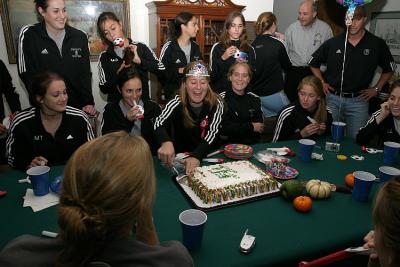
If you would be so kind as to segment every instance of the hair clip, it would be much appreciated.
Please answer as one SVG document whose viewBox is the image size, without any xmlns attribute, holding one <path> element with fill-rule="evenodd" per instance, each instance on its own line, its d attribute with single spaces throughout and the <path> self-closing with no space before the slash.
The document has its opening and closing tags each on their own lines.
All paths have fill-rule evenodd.
<svg viewBox="0 0 400 267">
<path fill-rule="evenodd" d="M 199 63 L 198 63 L 193 66 L 193 67 L 189 69 L 188 74 L 187 72 L 186 77 L 189 76 L 205 77 L 209 77 L 210 76 L 208 70 L 203 64 Z"/>
</svg>

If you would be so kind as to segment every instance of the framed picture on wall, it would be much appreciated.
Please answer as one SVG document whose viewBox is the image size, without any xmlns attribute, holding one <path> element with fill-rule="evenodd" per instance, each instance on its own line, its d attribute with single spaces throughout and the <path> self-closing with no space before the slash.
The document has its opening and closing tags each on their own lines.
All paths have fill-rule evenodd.
<svg viewBox="0 0 400 267">
<path fill-rule="evenodd" d="M 396 63 L 400 64 L 400 12 L 376 12 L 371 14 L 371 18 L 370 31 L 380 38 L 384 39 L 388 46 L 394 58 Z"/>
<path fill-rule="evenodd" d="M 129 36 L 130 32 L 129 11 L 129 0 L 66 0 L 67 13 L 69 25 L 82 30 L 88 34 L 89 44 L 92 61 L 97 61 L 99 54 L 105 47 L 97 33 L 97 28 L 96 24 L 98 16 L 105 11 L 110 11 L 115 13 L 118 18 L 120 18 L 126 34 Z M 16 63 L 16 50 L 18 46 L 18 39 L 20 30 L 23 26 L 38 23 L 38 18 L 35 9 L 34 1 L 30 0 L 2 0 L 1 13 L 5 39 L 7 48 L 9 63 Z"/>
</svg>

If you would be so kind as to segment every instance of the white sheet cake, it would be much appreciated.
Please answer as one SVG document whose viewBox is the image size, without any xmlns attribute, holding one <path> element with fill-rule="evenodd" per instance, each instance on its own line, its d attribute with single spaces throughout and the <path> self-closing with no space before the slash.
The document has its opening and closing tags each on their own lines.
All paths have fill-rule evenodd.
<svg viewBox="0 0 400 267">
<path fill-rule="evenodd" d="M 270 191 L 278 188 L 278 184 L 275 179 L 273 179 L 271 175 L 265 173 L 255 165 L 248 161 L 235 161 L 226 163 L 208 166 L 198 167 L 192 176 L 188 177 L 188 185 L 204 203 L 220 203 L 224 201 L 235 199 L 241 200 L 240 198 Z"/>
</svg>

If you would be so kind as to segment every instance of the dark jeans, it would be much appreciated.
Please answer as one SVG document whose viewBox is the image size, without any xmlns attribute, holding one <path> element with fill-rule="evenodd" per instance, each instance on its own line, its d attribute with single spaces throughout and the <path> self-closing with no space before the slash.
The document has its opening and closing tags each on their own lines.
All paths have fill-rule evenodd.
<svg viewBox="0 0 400 267">
<path fill-rule="evenodd" d="M 303 78 L 307 76 L 312 75 L 312 73 L 309 67 L 308 66 L 304 67 L 297 67 L 293 66 L 291 70 L 286 73 L 285 83 L 285 87 L 284 90 L 290 102 L 293 102 L 298 99 L 297 88 L 300 82 Z"/>
</svg>

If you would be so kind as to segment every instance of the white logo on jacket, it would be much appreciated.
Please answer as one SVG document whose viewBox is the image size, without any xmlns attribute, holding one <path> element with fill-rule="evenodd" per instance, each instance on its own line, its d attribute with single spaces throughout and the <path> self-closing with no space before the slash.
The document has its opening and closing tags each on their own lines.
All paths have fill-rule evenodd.
<svg viewBox="0 0 400 267">
<path fill-rule="evenodd" d="M 46 48 L 42 50 L 41 53 L 42 54 L 49 54 Z"/>
<path fill-rule="evenodd" d="M 80 48 L 71 48 L 72 56 L 74 58 L 80 58 L 82 57 L 81 52 L 82 49 Z"/>
<path fill-rule="evenodd" d="M 35 135 L 34 137 L 34 141 L 42 141 L 43 139 L 43 135 Z"/>
</svg>

